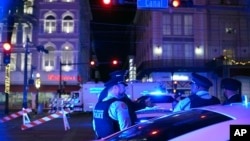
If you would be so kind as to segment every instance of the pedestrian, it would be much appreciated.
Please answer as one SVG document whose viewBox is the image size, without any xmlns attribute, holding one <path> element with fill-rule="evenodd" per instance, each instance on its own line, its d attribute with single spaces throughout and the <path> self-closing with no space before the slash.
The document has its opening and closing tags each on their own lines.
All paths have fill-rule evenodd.
<svg viewBox="0 0 250 141">
<path fill-rule="evenodd" d="M 224 105 L 237 102 L 242 102 L 241 87 L 241 82 L 235 79 L 231 78 L 225 78 L 223 79 L 222 79 L 221 83 L 221 87 L 223 90 L 223 92 L 222 92 L 225 98 L 225 100 L 222 104 Z"/>
<path fill-rule="evenodd" d="M 179 103 L 175 106 L 174 111 L 175 112 L 192 108 L 211 105 L 217 104 L 220 104 L 220 100 L 216 97 L 209 94 L 209 89 L 212 85 L 212 82 L 207 78 L 203 76 L 196 73 L 192 73 L 192 79 L 190 83 L 191 85 L 191 93 L 189 96 L 178 102 Z"/>
<path fill-rule="evenodd" d="M 107 95 L 103 100 L 97 102 L 93 111 L 93 128 L 96 134 L 97 138 L 97 139 L 105 137 L 111 134 L 129 127 L 130 125 L 131 127 L 131 120 L 130 118 L 127 104 L 120 100 L 120 86 L 118 85 L 119 81 L 118 79 L 112 79 L 106 83 L 105 82 L 105 86 L 107 89 L 108 94 Z"/>
</svg>

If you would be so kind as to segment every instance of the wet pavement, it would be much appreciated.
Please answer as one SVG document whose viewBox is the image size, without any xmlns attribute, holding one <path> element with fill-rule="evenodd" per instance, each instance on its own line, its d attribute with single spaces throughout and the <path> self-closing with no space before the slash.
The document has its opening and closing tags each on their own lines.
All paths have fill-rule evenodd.
<svg viewBox="0 0 250 141">
<path fill-rule="evenodd" d="M 71 113 L 67 119 L 69 124 L 69 129 L 65 130 L 64 122 L 62 117 L 56 118 L 51 120 L 35 126 L 24 130 L 21 130 L 21 126 L 23 123 L 23 118 L 22 116 L 6 122 L 0 123 L 0 140 L 3 141 L 89 141 L 94 139 L 94 133 L 93 131 L 91 121 L 92 123 L 92 113 Z M 31 122 L 45 117 L 51 114 L 44 113 L 37 115 L 33 113 L 30 114 L 28 114 L 29 118 Z M 7 115 L 0 114 L 0 119 L 3 119 L 2 118 Z"/>
</svg>

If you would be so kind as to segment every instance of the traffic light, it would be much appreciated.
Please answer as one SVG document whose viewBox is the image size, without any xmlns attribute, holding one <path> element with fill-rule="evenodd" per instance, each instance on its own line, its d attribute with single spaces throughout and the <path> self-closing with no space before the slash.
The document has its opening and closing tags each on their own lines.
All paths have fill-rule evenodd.
<svg viewBox="0 0 250 141">
<path fill-rule="evenodd" d="M 110 5 L 112 2 L 112 0 L 102 0 L 103 4 L 106 5 Z"/>
<path fill-rule="evenodd" d="M 91 60 L 93 61 L 90 61 L 90 65 L 93 66 L 95 66 L 95 61 Z"/>
<path fill-rule="evenodd" d="M 193 0 L 170 0 L 169 5 L 171 7 L 177 8 L 180 7 L 193 7 Z"/>
<path fill-rule="evenodd" d="M 116 60 L 112 60 L 112 64 L 115 65 L 119 64 L 118 63 L 118 61 Z"/>
<path fill-rule="evenodd" d="M 4 43 L 3 46 L 3 63 L 6 65 L 10 63 L 11 59 L 11 55 L 12 47 L 10 43 Z"/>
<path fill-rule="evenodd" d="M 179 0 L 172 0 L 171 2 L 171 6 L 175 8 L 180 7 L 181 3 L 181 1 Z"/>
<path fill-rule="evenodd" d="M 102 0 L 102 3 L 107 6 L 111 5 L 115 5 L 124 4 L 124 0 Z"/>
</svg>

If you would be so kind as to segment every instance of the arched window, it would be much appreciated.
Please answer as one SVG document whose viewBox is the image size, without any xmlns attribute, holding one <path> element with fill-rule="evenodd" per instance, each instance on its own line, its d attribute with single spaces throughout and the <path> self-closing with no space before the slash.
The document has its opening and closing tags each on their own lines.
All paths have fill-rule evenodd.
<svg viewBox="0 0 250 141">
<path fill-rule="evenodd" d="M 43 57 L 42 61 L 43 60 L 42 64 L 43 64 L 42 66 L 43 70 L 49 72 L 47 71 L 51 71 L 55 69 L 55 61 L 56 57 L 55 56 L 55 48 L 52 46 L 46 46 L 45 49 L 46 49 L 50 52 L 47 54 L 43 53 Z"/>
<path fill-rule="evenodd" d="M 62 21 L 62 32 L 66 33 L 70 33 L 74 32 L 74 21 L 72 17 L 72 16 L 67 15 L 67 16 L 64 17 Z"/>
<path fill-rule="evenodd" d="M 71 65 L 71 64 L 75 62 L 73 61 L 74 59 L 73 49 L 71 48 L 73 48 L 71 44 L 65 44 L 64 46 L 63 44 L 61 55 L 61 63 L 64 64 L 68 64 L 70 65 L 63 65 L 62 68 L 63 71 L 68 71 L 73 70 L 73 67 L 75 66 Z"/>
<path fill-rule="evenodd" d="M 33 12 L 34 0 L 26 0 L 24 4 L 24 13 L 27 14 L 33 14 Z"/>
<path fill-rule="evenodd" d="M 46 17 L 44 21 L 44 32 L 48 33 L 52 33 L 56 31 L 56 20 L 55 16 L 51 15 L 50 15 L 46 16 Z"/>
</svg>

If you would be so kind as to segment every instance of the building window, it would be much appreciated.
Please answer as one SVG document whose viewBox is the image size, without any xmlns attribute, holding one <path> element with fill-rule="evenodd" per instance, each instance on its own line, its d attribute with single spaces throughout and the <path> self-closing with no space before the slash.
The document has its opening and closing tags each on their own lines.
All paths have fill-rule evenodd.
<svg viewBox="0 0 250 141">
<path fill-rule="evenodd" d="M 184 48 L 185 60 L 186 58 L 188 62 L 189 61 L 193 59 L 194 57 L 194 48 L 192 44 L 184 44 Z"/>
<path fill-rule="evenodd" d="M 11 57 L 10 66 L 10 70 L 12 71 L 16 71 L 16 65 L 17 63 L 16 62 L 17 58 L 16 60 L 17 56 L 17 54 L 15 53 L 11 53 Z"/>
<path fill-rule="evenodd" d="M 179 14 L 165 14 L 163 17 L 163 35 L 193 35 L 193 16 L 190 14 L 181 15 Z"/>
<path fill-rule="evenodd" d="M 193 35 L 193 16 L 191 15 L 184 15 L 184 27 L 183 25 L 184 31 L 184 35 Z"/>
<path fill-rule="evenodd" d="M 14 25 L 11 38 L 11 42 L 12 44 L 16 44 L 17 40 L 17 24 L 14 24 Z"/>
<path fill-rule="evenodd" d="M 63 45 L 61 56 L 61 63 L 64 64 L 71 64 L 75 61 L 73 61 L 74 59 L 74 55 L 72 49 L 72 45 L 68 44 L 64 44 L 66 45 Z M 68 71 L 73 70 L 73 65 L 64 65 L 63 67 L 62 65 L 62 70 L 64 71 Z"/>
<path fill-rule="evenodd" d="M 163 35 L 171 35 L 171 19 L 170 15 L 167 14 L 163 16 Z"/>
<path fill-rule="evenodd" d="M 66 16 L 63 18 L 62 25 L 62 32 L 66 33 L 70 33 L 74 32 L 74 21 L 72 17 L 70 16 Z"/>
<path fill-rule="evenodd" d="M 31 38 L 32 34 L 31 36 L 32 31 L 31 26 L 30 28 L 27 24 L 23 24 L 23 28 L 22 26 L 23 30 L 23 37 L 22 42 L 25 43 L 26 43 L 27 39 L 28 37 L 31 42 L 32 36 Z"/>
<path fill-rule="evenodd" d="M 173 30 L 173 35 L 181 35 L 182 33 L 182 22 L 181 15 L 173 15 L 173 26 L 172 24 Z"/>
<path fill-rule="evenodd" d="M 50 15 L 46 17 L 44 23 L 44 29 L 46 33 L 52 33 L 56 31 L 56 18 L 54 16 Z"/>
<path fill-rule="evenodd" d="M 62 2 L 74 2 L 74 0 L 62 0 Z"/>
<path fill-rule="evenodd" d="M 32 64 L 31 65 L 32 60 L 32 56 L 31 55 L 33 54 L 29 53 L 27 57 L 27 70 L 31 70 L 31 66 Z M 22 53 L 21 56 L 22 60 L 21 65 L 21 71 L 24 71 L 25 61 L 25 53 Z"/>
<path fill-rule="evenodd" d="M 24 6 L 24 13 L 29 14 L 33 14 L 33 8 L 34 0 L 26 0 Z"/>
<path fill-rule="evenodd" d="M 163 48 L 163 55 L 162 55 L 164 59 L 172 59 L 173 55 L 172 51 L 172 47 L 171 44 L 167 43 L 164 43 Z"/>
<path fill-rule="evenodd" d="M 43 0 L 46 2 L 56 2 L 58 0 Z"/>
<path fill-rule="evenodd" d="M 46 49 L 50 52 L 47 54 L 43 53 L 42 64 L 43 64 L 42 67 L 43 70 L 49 72 L 47 71 L 51 71 L 55 69 L 55 51 L 54 47 L 50 46 L 48 46 L 44 48 Z"/>
</svg>

